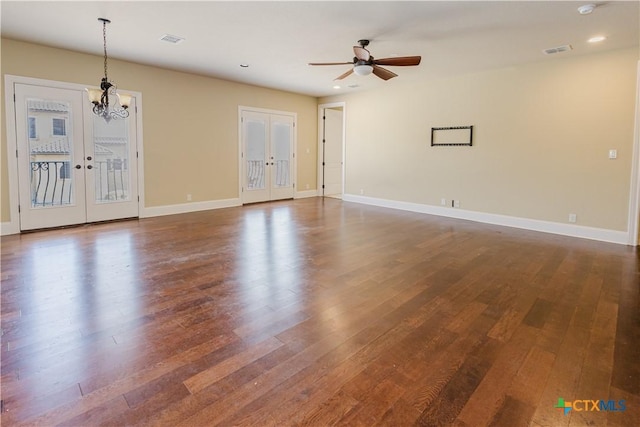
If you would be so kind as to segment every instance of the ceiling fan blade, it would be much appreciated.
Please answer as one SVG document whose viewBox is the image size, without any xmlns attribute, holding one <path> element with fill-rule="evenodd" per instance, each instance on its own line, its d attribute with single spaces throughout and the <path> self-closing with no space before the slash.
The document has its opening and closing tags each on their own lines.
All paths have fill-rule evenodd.
<svg viewBox="0 0 640 427">
<path fill-rule="evenodd" d="M 378 66 L 374 64 L 373 65 L 373 74 L 384 80 L 388 80 L 392 78 L 397 76 L 397 74 Z"/>
<path fill-rule="evenodd" d="M 335 79 L 333 80 L 341 80 L 347 77 L 353 73 L 353 67 L 346 72 L 339 76 Z"/>
<path fill-rule="evenodd" d="M 404 57 L 395 57 L 378 59 L 374 59 L 373 63 L 378 65 L 397 66 L 412 66 L 419 65 L 421 61 L 421 56 L 406 56 Z"/>
<path fill-rule="evenodd" d="M 352 62 L 334 62 L 330 63 L 309 63 L 307 64 L 313 66 L 324 65 L 351 65 L 354 63 Z"/>
<path fill-rule="evenodd" d="M 354 51 L 355 55 L 359 60 L 368 61 L 370 58 L 370 52 L 366 49 L 360 46 L 353 46 Z"/>
</svg>

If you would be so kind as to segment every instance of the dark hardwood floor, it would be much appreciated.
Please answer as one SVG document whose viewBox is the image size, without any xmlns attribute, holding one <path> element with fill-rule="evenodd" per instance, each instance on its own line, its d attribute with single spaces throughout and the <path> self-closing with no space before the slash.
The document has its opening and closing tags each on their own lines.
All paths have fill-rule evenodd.
<svg viewBox="0 0 640 427">
<path fill-rule="evenodd" d="M 348 203 L 333 199 L 312 198 L 187 214 L 39 232 L 2 238 L 1 365 L 2 425 L 287 426 L 291 425 L 576 426 L 640 426 L 640 313 L 638 253 L 635 248 Z M 574 406 L 566 415 L 557 405 L 560 397 Z"/>
</svg>

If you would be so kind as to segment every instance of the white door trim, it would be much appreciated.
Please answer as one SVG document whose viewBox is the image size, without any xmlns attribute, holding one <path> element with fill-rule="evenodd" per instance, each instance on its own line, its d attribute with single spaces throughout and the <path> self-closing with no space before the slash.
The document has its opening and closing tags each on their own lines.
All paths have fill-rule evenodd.
<svg viewBox="0 0 640 427">
<path fill-rule="evenodd" d="M 17 139 L 15 117 L 14 90 L 15 84 L 23 84 L 81 91 L 88 87 L 92 88 L 96 86 L 19 76 L 11 75 L 5 75 L 5 108 L 7 147 L 7 169 L 9 189 L 9 201 L 10 221 L 3 222 L 0 231 L 0 235 L 16 234 L 20 232 L 18 184 L 17 151 Z M 137 107 L 136 134 L 137 141 L 138 193 L 140 199 L 138 203 L 140 217 L 143 210 L 144 199 L 143 158 L 142 117 L 142 93 L 134 91 L 125 90 L 135 98 L 135 103 Z"/>
<path fill-rule="evenodd" d="M 293 132 L 293 162 L 292 179 L 294 199 L 298 188 L 296 187 L 297 179 L 297 165 L 298 161 L 297 150 L 297 113 L 288 111 L 269 109 L 239 105 L 238 108 L 238 164 L 238 197 L 241 206 L 243 203 L 243 179 L 244 181 L 243 170 L 244 167 L 242 153 L 243 145 L 242 136 L 243 138 L 242 120 L 243 112 L 253 112 L 278 115 L 291 116 L 293 117 L 293 123 L 294 127 Z"/>
<path fill-rule="evenodd" d="M 640 61 L 638 61 L 637 70 L 636 98 L 635 115 L 634 135 L 632 155 L 631 180 L 630 185 L 629 208 L 627 232 L 628 230 L 628 245 L 637 246 L 639 242 L 638 238 L 640 223 Z"/>
<path fill-rule="evenodd" d="M 324 192 L 322 186 L 324 170 L 322 166 L 323 160 L 323 109 L 330 108 L 342 107 L 342 121 L 343 125 L 342 134 L 342 189 L 341 193 L 344 194 L 346 186 L 346 177 L 345 173 L 346 169 L 346 102 L 333 102 L 333 103 L 318 104 L 318 152 L 317 156 L 318 160 L 317 165 L 317 192 L 318 196 L 323 196 Z"/>
</svg>

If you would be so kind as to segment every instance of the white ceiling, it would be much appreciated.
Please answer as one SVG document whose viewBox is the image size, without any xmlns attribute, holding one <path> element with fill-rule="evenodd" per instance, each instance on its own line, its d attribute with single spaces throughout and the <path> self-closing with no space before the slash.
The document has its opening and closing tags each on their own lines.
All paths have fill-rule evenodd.
<svg viewBox="0 0 640 427">
<path fill-rule="evenodd" d="M 128 1 L 124 2 L 106 1 L 11 1 L 1 0 L 1 32 L 3 37 L 102 55 L 102 27 L 96 18 L 105 17 L 113 22 L 107 26 L 107 42 L 109 57 L 316 96 L 321 96 L 373 88 L 437 76 L 526 63 L 639 45 L 640 5 L 638 1 L 602 1 L 591 15 L 580 15 L 577 8 L 591 1 L 411 1 L 407 2 L 333 1 Z M 364 77 L 353 75 L 337 83 L 333 79 L 348 70 L 349 65 L 314 67 L 308 66 L 307 62 L 333 62 L 352 61 L 352 47 L 361 38 L 372 39 L 369 49 L 374 57 L 422 55 L 422 64 L 416 67 L 387 67 L 400 76 L 385 82 L 372 75 Z M 571 52 L 547 56 L 541 50 L 567 44 L 574 46 Z M 166 33 L 186 38 L 175 46 L 158 40 Z M 606 35 L 608 40 L 599 44 L 590 44 L 585 41 L 593 35 Z M 102 73 L 102 61 L 96 60 L 96 81 Z M 249 68 L 240 68 L 241 63 L 249 64 Z M 340 84 L 342 89 L 333 89 L 334 84 Z"/>
</svg>

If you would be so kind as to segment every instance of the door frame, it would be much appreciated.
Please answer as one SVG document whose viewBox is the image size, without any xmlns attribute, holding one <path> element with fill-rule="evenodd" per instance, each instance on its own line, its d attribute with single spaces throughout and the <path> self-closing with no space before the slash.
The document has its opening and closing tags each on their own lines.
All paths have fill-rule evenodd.
<svg viewBox="0 0 640 427">
<path fill-rule="evenodd" d="M 238 105 L 238 156 L 238 194 L 240 202 L 240 205 L 243 205 L 243 185 L 244 177 L 243 173 L 244 169 L 244 165 L 242 153 L 243 147 L 243 129 L 242 116 L 243 112 L 255 112 L 259 113 L 289 116 L 293 117 L 293 163 L 292 173 L 293 197 L 294 198 L 297 191 L 296 182 L 297 184 L 297 165 L 298 161 L 297 154 L 297 113 L 295 112 L 269 109 Z"/>
<path fill-rule="evenodd" d="M 17 154 L 17 139 L 14 97 L 14 84 L 22 84 L 80 91 L 84 92 L 85 88 L 97 88 L 93 85 L 87 85 L 6 74 L 4 81 L 5 109 L 7 152 L 7 178 L 8 182 L 10 221 L 1 223 L 0 235 L 20 234 L 19 198 Z M 138 195 L 138 211 L 140 216 L 143 211 L 144 198 L 143 159 L 142 102 L 142 92 L 122 89 L 135 98 L 136 114 L 136 121 L 137 165 L 138 171 L 137 175 Z"/>
<path fill-rule="evenodd" d="M 634 246 L 638 246 L 640 238 L 640 61 L 637 61 L 637 68 L 636 100 L 635 109 L 635 117 L 632 155 L 630 191 L 629 200 L 628 223 L 627 227 L 628 237 L 628 245 Z"/>
<path fill-rule="evenodd" d="M 318 105 L 318 145 L 317 180 L 317 195 L 322 197 L 324 194 L 323 182 L 324 178 L 324 170 L 323 166 L 324 158 L 324 148 L 323 144 L 324 132 L 324 127 L 323 110 L 339 107 L 342 107 L 342 175 L 341 194 L 344 195 L 346 186 L 346 106 L 346 102 L 340 102 L 326 103 Z"/>
</svg>

